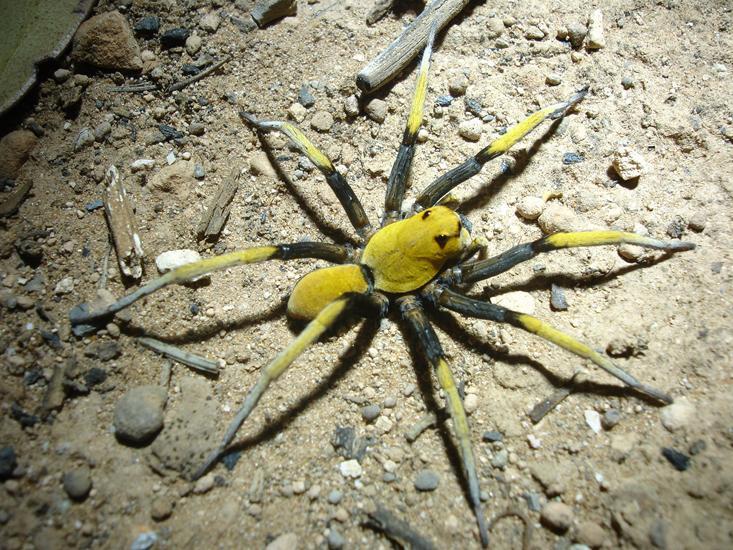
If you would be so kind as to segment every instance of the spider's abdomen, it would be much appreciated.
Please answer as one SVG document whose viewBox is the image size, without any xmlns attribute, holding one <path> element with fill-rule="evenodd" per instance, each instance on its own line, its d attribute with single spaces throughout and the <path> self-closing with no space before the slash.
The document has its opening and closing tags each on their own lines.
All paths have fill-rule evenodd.
<svg viewBox="0 0 733 550">
<path fill-rule="evenodd" d="M 448 207 L 436 206 L 380 229 L 368 242 L 362 255 L 361 262 L 372 270 L 375 289 L 391 293 L 404 293 L 413 291 L 426 284 L 442 270 L 445 263 L 458 258 L 470 244 L 470 236 L 467 230 L 463 227 L 459 216 Z"/>
<path fill-rule="evenodd" d="M 287 307 L 288 316 L 295 319 L 312 320 L 327 305 L 334 300 L 348 293 L 357 293 L 361 294 L 369 292 L 369 285 L 359 265 L 347 264 L 319 269 L 308 273 L 297 282 L 290 296 Z"/>
</svg>

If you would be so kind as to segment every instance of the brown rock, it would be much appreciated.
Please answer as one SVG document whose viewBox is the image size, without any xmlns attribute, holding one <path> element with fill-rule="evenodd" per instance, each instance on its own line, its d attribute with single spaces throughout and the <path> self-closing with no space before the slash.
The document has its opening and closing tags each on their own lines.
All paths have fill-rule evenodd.
<svg viewBox="0 0 733 550">
<path fill-rule="evenodd" d="M 29 157 L 38 140 L 34 134 L 27 130 L 19 130 L 9 133 L 0 140 L 0 179 L 15 179 L 21 167 Z"/>
<path fill-rule="evenodd" d="M 137 71 L 142 69 L 142 61 L 140 57 L 140 49 L 125 18 L 117 11 L 112 11 L 92 17 L 81 25 L 74 36 L 71 58 L 76 62 L 86 63 L 104 69 Z"/>
</svg>

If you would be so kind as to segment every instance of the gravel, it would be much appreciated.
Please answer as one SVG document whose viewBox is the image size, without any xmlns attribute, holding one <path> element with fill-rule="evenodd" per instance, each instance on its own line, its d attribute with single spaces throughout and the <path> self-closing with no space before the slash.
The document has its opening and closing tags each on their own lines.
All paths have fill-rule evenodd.
<svg viewBox="0 0 733 550">
<path fill-rule="evenodd" d="M 62 480 L 64 490 L 73 500 L 82 501 L 87 497 L 92 487 L 92 482 L 90 470 L 86 467 L 82 467 L 64 473 Z"/>
<path fill-rule="evenodd" d="M 459 135 L 468 141 L 477 142 L 480 140 L 483 128 L 483 124 L 480 118 L 475 117 L 468 120 L 462 121 L 459 125 L 458 131 Z"/>
<path fill-rule="evenodd" d="M 163 411 L 167 397 L 164 389 L 158 386 L 142 386 L 128 390 L 118 402 L 115 408 L 113 421 L 116 435 L 121 441 L 136 445 L 147 443 L 163 428 Z"/>
<path fill-rule="evenodd" d="M 367 115 L 370 119 L 376 122 L 380 123 L 384 122 L 387 115 L 388 109 L 387 103 L 383 100 L 376 98 L 367 102 L 364 107 Z"/>
<path fill-rule="evenodd" d="M 418 472 L 414 480 L 414 486 L 419 491 L 426 492 L 435 490 L 439 486 L 440 478 L 438 474 L 431 470 L 423 469 Z"/>
<path fill-rule="evenodd" d="M 557 502 L 553 501 L 546 504 L 542 509 L 540 518 L 543 525 L 560 534 L 566 532 L 572 524 L 574 519 L 574 514 L 571 507 L 561 502 Z"/>
<path fill-rule="evenodd" d="M 362 417 L 368 422 L 375 420 L 379 415 L 381 411 L 380 407 L 377 405 L 369 405 L 362 408 L 361 411 Z"/>
</svg>

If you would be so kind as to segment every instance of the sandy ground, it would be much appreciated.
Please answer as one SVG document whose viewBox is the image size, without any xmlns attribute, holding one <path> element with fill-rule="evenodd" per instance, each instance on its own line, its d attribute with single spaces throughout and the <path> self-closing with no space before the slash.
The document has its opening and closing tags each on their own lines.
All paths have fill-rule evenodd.
<svg viewBox="0 0 733 550">
<path fill-rule="evenodd" d="M 380 503 L 440 547 L 478 547 L 476 523 L 468 503 L 448 423 L 409 443 L 403 434 L 442 401 L 419 354 L 413 356 L 396 311 L 380 322 L 358 321 L 313 346 L 269 392 L 237 437 L 238 460 L 231 470 L 219 464 L 198 487 L 183 476 L 217 440 L 262 366 L 292 338 L 297 327 L 286 322 L 282 300 L 302 274 L 324 262 L 275 262 L 213 275 L 208 283 L 167 289 L 131 307 L 131 318 L 79 339 L 71 334 L 66 315 L 75 304 L 93 299 L 101 280 L 115 296 L 135 285 L 121 279 L 113 254 L 103 275 L 109 240 L 103 210 L 87 212 L 84 206 L 105 195 L 101 175 L 110 164 L 118 166 L 134 202 L 145 256 L 143 281 L 156 276 L 154 257 L 166 250 L 192 248 L 206 255 L 260 244 L 315 239 L 343 242 L 356 236 L 324 181 L 279 135 L 266 139 L 289 181 L 251 173 L 261 143 L 236 115 L 241 108 L 264 118 L 284 119 L 305 83 L 315 99 L 300 125 L 346 174 L 373 223 L 381 214 L 386 177 L 399 144 L 413 88 L 414 66 L 378 95 L 389 108 L 384 123 L 344 114 L 344 101 L 357 92 L 354 75 L 414 18 L 420 3 L 405 3 L 371 28 L 364 23 L 370 2 L 300 2 L 298 15 L 244 35 L 228 17 L 245 15 L 252 2 L 135 2 L 123 13 L 131 24 L 144 15 L 159 15 L 163 28 L 196 26 L 209 11 L 224 12 L 218 31 L 202 32 L 204 53 L 234 55 L 224 69 L 173 96 L 109 92 L 115 75 L 93 71 L 77 117 L 69 118 L 56 106 L 60 88 L 50 79 L 25 112 L 46 130 L 21 176 L 33 180 L 32 193 L 16 214 L 0 221 L 0 276 L 5 290 L 30 307 L 0 308 L 2 363 L 0 445 L 14 448 L 18 466 L 0 488 L 0 548 L 123 547 L 155 539 L 156 548 L 262 548 L 280 536 L 277 548 L 348 547 L 390 548 L 386 537 L 362 526 L 366 511 Z M 613 246 L 546 254 L 471 290 L 488 298 L 511 290 L 541 318 L 600 349 L 630 347 L 617 364 L 678 400 L 667 429 L 661 405 L 627 389 L 592 365 L 519 330 L 445 314 L 434 315 L 445 350 L 471 404 L 470 420 L 487 517 L 518 508 L 534 527 L 532 548 L 567 548 L 574 542 L 613 548 L 730 548 L 733 543 L 733 436 L 731 386 L 731 129 L 731 14 L 728 2 L 567 2 L 477 2 L 440 35 L 429 78 L 424 141 L 416 154 L 409 196 L 530 112 L 590 85 L 590 95 L 560 125 L 542 128 L 457 191 L 475 234 L 489 238 L 491 254 L 542 236 L 540 228 L 515 213 L 522 198 L 552 196 L 545 208 L 560 206 L 579 226 L 644 231 L 657 238 L 679 237 L 696 243 L 696 250 L 666 257 L 654 252 L 629 263 Z M 113 428 L 114 408 L 128 389 L 164 382 L 168 362 L 135 342 L 142 332 L 223 363 L 219 377 L 206 377 L 176 363 L 167 386 L 164 429 L 152 445 L 126 446 L 117 441 Z M 244 170 L 225 231 L 215 244 L 196 241 L 195 228 L 212 194 L 235 166 Z M 440 110 L 432 106 L 463 74 L 467 79 L 466 97 L 479 101 L 486 115 L 479 144 L 464 140 L 457 129 L 468 118 L 462 96 Z M 606 46 L 599 50 L 574 49 L 555 35 L 602 5 Z M 163 192 L 149 183 L 171 153 L 203 165 L 206 175 Z M 367 443 L 358 480 L 342 476 L 333 434 L 346 426 Z M 590 380 L 538 424 L 531 424 L 527 413 L 582 367 Z M 43 420 L 39 414 L 53 371 L 61 367 L 74 371 L 63 407 Z M 621 144 L 643 156 L 648 170 L 632 185 L 619 180 L 610 163 Z M 142 137 L 162 122 L 183 131 L 193 122 L 204 123 L 205 134 L 148 146 Z M 142 48 L 152 49 L 165 72 L 179 78 L 181 65 L 192 61 L 183 50 L 161 52 L 157 40 L 137 38 Z M 550 501 L 564 502 L 573 516 L 565 533 L 540 525 L 540 511 Z M 492 531 L 492 548 L 521 547 L 522 522 L 505 518 Z M 73 141 L 83 127 L 95 128 L 111 113 L 112 133 L 103 141 L 74 153 Z M 72 501 L 62 485 L 65 474 L 88 471 L 93 486 L 88 496 Z M 27 237 L 44 251 L 39 266 L 25 265 L 14 244 Z M 613 409 L 621 414 L 617 426 L 595 433 L 585 419 Z M 413 482 L 425 468 L 439 476 L 437 490 L 419 492 Z M 570 306 L 565 312 L 550 309 L 550 286 L 562 286 Z M 689 468 L 679 472 L 661 453 L 667 447 L 690 457 Z M 322 111 L 335 119 L 329 131 L 317 133 L 310 121 Z M 151 173 L 131 174 L 130 163 L 143 157 L 157 161 Z M 382 410 L 375 422 L 366 422 L 361 408 L 374 403 Z M 119 344 L 118 355 L 104 362 L 99 349 Z M 56 293 L 58 282 L 73 277 L 72 291 Z M 486 431 L 502 432 L 499 444 L 482 440 Z M 581 163 L 563 164 L 565 153 L 582 155 Z M 99 12 L 118 5 L 102 1 Z"/>
</svg>

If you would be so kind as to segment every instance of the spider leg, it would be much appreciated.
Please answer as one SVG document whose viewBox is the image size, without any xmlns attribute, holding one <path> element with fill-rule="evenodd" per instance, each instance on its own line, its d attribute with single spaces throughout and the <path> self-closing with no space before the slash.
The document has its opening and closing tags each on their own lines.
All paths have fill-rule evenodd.
<svg viewBox="0 0 733 550">
<path fill-rule="evenodd" d="M 453 282 L 461 282 L 470 283 L 486 279 L 495 276 L 508 270 L 520 263 L 533 258 L 541 253 L 567 248 L 586 247 L 627 243 L 649 248 L 671 252 L 690 250 L 695 248 L 695 244 L 684 241 L 664 241 L 632 233 L 610 231 L 592 231 L 557 233 L 546 236 L 535 241 L 518 245 L 496 256 L 483 260 L 473 261 L 462 264 L 453 269 L 449 276 Z"/>
<path fill-rule="evenodd" d="M 673 399 L 668 394 L 642 383 L 629 373 L 617 366 L 605 356 L 597 352 L 587 345 L 533 316 L 513 311 L 492 303 L 475 299 L 448 289 L 443 289 L 437 299 L 438 304 L 448 309 L 468 316 L 495 321 L 501 323 L 507 323 L 538 336 L 576 355 L 589 360 L 627 385 L 664 403 L 672 403 Z"/>
<path fill-rule="evenodd" d="M 413 296 L 406 296 L 399 299 L 401 313 L 414 337 L 419 344 L 430 365 L 434 368 L 440 384 L 445 393 L 447 406 L 453 423 L 453 427 L 458 444 L 468 485 L 469 498 L 477 520 L 482 546 L 486 547 L 489 543 L 488 531 L 480 500 L 480 490 L 475 458 L 472 447 L 468 422 L 464 407 L 453 376 L 437 336 L 417 298 Z"/>
<path fill-rule="evenodd" d="M 420 193 L 416 199 L 414 209 L 418 211 L 433 206 L 446 194 L 459 184 L 479 173 L 483 167 L 485 163 L 505 153 L 546 119 L 554 120 L 563 117 L 567 112 L 584 98 L 589 88 L 585 88 L 580 90 L 563 102 L 549 106 L 536 112 L 507 130 L 507 132 L 461 164 L 439 177 Z"/>
<path fill-rule="evenodd" d="M 277 379 L 303 352 L 339 319 L 342 314 L 354 301 L 354 295 L 348 295 L 335 300 L 328 305 L 311 321 L 306 326 L 295 339 L 266 366 L 262 369 L 260 377 L 256 383 L 249 391 L 244 401 L 229 425 L 221 442 L 217 448 L 211 452 L 203 464 L 196 471 L 193 475 L 193 479 L 198 479 L 213 465 L 235 436 L 237 431 L 250 414 L 272 381 Z"/>
<path fill-rule="evenodd" d="M 226 269 L 231 267 L 275 259 L 288 260 L 292 259 L 315 258 L 337 263 L 345 263 L 351 261 L 351 253 L 349 248 L 335 244 L 315 242 L 294 243 L 250 248 L 207 258 L 202 260 L 181 266 L 151 281 L 113 303 L 102 309 L 91 311 L 75 308 L 69 313 L 69 319 L 73 325 L 90 322 L 113 314 L 127 307 L 138 300 L 170 284 L 180 284 L 215 271 Z"/>
<path fill-rule="evenodd" d="M 306 155 L 321 172 L 342 206 L 353 226 L 361 238 L 366 238 L 372 228 L 361 203 L 351 187 L 344 178 L 336 169 L 330 159 L 313 144 L 299 128 L 289 122 L 257 120 L 253 115 L 240 111 L 240 116 L 249 124 L 261 131 L 278 130 L 287 136 L 290 140 L 302 153 Z"/>
<path fill-rule="evenodd" d="M 423 117 L 424 102 L 427 88 L 427 78 L 434 41 L 437 28 L 433 27 L 430 32 L 420 65 L 410 112 L 404 132 L 402 141 L 388 180 L 385 201 L 384 225 L 398 220 L 400 216 L 400 210 L 404 196 L 407 178 L 409 173 L 415 149 L 415 145 Z"/>
</svg>

